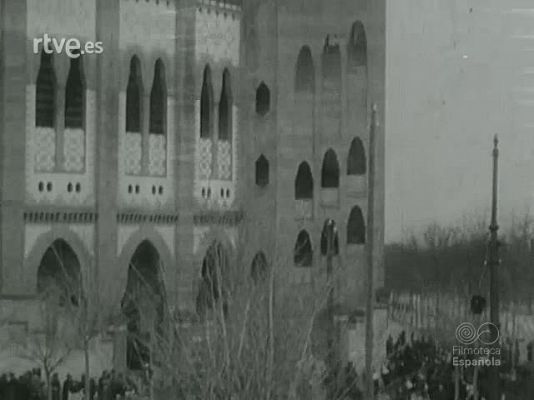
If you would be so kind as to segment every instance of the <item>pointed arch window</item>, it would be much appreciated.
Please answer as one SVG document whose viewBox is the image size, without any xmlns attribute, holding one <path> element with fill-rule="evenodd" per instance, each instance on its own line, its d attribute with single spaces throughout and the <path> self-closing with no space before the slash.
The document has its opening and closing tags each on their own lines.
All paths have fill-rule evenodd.
<svg viewBox="0 0 534 400">
<path fill-rule="evenodd" d="M 269 184 L 269 163 L 266 157 L 262 154 L 256 161 L 255 166 L 255 182 L 257 186 L 264 187 Z"/>
<path fill-rule="evenodd" d="M 321 175 L 321 187 L 328 189 L 335 188 L 339 188 L 339 179 L 340 171 L 337 156 L 333 149 L 329 149 L 325 154 L 323 161 Z"/>
<path fill-rule="evenodd" d="M 57 83 L 53 63 L 52 55 L 42 51 L 41 54 L 40 65 L 36 84 L 35 125 L 38 127 L 48 127 L 52 128 L 55 126 L 56 94 L 56 89 Z"/>
<path fill-rule="evenodd" d="M 366 240 L 365 223 L 361 209 L 357 206 L 354 206 L 351 211 L 348 222 L 347 227 L 347 244 L 364 244 Z"/>
<path fill-rule="evenodd" d="M 271 98 L 270 91 L 267 85 L 263 82 L 261 82 L 256 91 L 256 113 L 261 116 L 265 116 L 270 110 L 270 104 Z"/>
<path fill-rule="evenodd" d="M 302 267 L 311 267 L 313 260 L 313 253 L 311 241 L 309 234 L 306 230 L 301 230 L 298 235 L 294 250 L 294 265 Z"/>
<path fill-rule="evenodd" d="M 322 71 L 323 79 L 333 82 L 337 86 L 341 84 L 341 55 L 340 48 L 339 44 L 334 42 L 328 35 L 323 48 L 322 63 Z"/>
<path fill-rule="evenodd" d="M 230 72 L 226 69 L 223 73 L 223 78 L 221 95 L 219 105 L 219 140 L 225 140 L 227 141 L 231 140 L 232 130 L 232 102 L 231 81 Z"/>
<path fill-rule="evenodd" d="M 202 87 L 201 91 L 200 114 L 200 134 L 201 138 L 209 138 L 212 136 L 213 116 L 213 91 L 211 74 L 211 70 L 208 64 L 204 69 Z"/>
<path fill-rule="evenodd" d="M 126 96 L 126 132 L 139 133 L 141 132 L 141 113 L 142 91 L 142 78 L 140 61 L 137 56 L 133 56 L 130 63 L 130 68 Z"/>
<path fill-rule="evenodd" d="M 65 128 L 82 128 L 84 121 L 84 95 L 85 91 L 82 70 L 82 59 L 80 55 L 78 58 L 72 58 L 70 61 L 70 67 L 66 85 L 65 102 Z"/>
<path fill-rule="evenodd" d="M 166 88 L 165 69 L 162 59 L 157 59 L 155 66 L 155 72 L 150 97 L 150 121 L 149 123 L 150 127 L 149 132 L 153 134 L 164 134 L 166 125 Z"/>
<path fill-rule="evenodd" d="M 365 29 L 361 21 L 356 21 L 352 26 L 350 34 L 350 39 L 348 43 L 347 53 L 348 65 L 348 72 L 352 73 L 356 72 L 357 68 L 367 65 L 367 41 L 366 36 Z"/>
<path fill-rule="evenodd" d="M 347 175 L 362 175 L 366 174 L 367 165 L 365 151 L 363 144 L 360 138 L 356 136 L 351 143 L 347 163 Z"/>
<path fill-rule="evenodd" d="M 298 168 L 297 175 L 295 181 L 295 200 L 308 200 L 313 199 L 313 193 L 314 187 L 313 178 L 310 166 L 307 162 L 302 162 Z"/>
<path fill-rule="evenodd" d="M 315 71 L 312 54 L 310 48 L 307 46 L 303 46 L 300 51 L 297 60 L 296 70 L 295 85 L 295 92 L 308 92 L 315 93 Z"/>
</svg>

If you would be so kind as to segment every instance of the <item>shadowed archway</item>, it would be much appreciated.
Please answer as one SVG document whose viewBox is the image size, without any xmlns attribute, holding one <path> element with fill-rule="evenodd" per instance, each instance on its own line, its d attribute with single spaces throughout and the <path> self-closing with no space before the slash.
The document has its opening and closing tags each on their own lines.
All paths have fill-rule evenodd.
<svg viewBox="0 0 534 400">
<path fill-rule="evenodd" d="M 214 241 L 208 249 L 202 262 L 201 277 L 201 282 L 197 296 L 196 303 L 197 314 L 202 318 L 206 317 L 209 311 L 214 310 L 219 301 L 222 299 L 223 313 L 227 314 L 226 289 L 226 284 L 225 279 L 227 276 L 229 264 L 229 257 L 227 252 L 223 245 L 218 241 Z"/>
<path fill-rule="evenodd" d="M 133 370 L 139 370 L 150 362 L 150 343 L 154 336 L 161 335 L 163 331 L 165 299 L 165 292 L 161 274 L 162 264 L 160 255 L 154 245 L 146 239 L 136 249 L 129 263 L 126 290 L 121 304 L 123 313 L 127 322 L 127 368 Z"/>
<path fill-rule="evenodd" d="M 37 292 L 39 297 L 43 300 L 51 300 L 58 303 L 61 306 L 69 305 L 78 306 L 81 294 L 81 273 L 80 263 L 78 257 L 70 245 L 64 239 L 57 239 L 46 250 L 40 262 L 37 273 Z"/>
</svg>

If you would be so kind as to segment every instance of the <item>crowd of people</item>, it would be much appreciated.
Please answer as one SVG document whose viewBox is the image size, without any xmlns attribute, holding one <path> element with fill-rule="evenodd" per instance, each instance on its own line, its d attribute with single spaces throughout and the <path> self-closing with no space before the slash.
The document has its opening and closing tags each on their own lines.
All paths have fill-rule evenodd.
<svg viewBox="0 0 534 400">
<path fill-rule="evenodd" d="M 76 400 L 84 398 L 86 387 L 86 380 L 83 374 L 78 381 L 68 373 L 62 383 L 59 376 L 56 372 L 50 378 L 50 392 L 41 370 L 37 368 L 18 376 L 12 373 L 0 375 L 0 399 L 5 400 L 47 400 L 50 395 L 52 400 Z M 149 398 L 142 392 L 141 385 L 132 378 L 112 371 L 104 371 L 99 379 L 89 378 L 89 400 L 139 400 Z"/>
<path fill-rule="evenodd" d="M 475 368 L 454 368 L 452 360 L 452 349 L 448 350 L 441 347 L 432 338 L 423 336 L 417 338 L 413 333 L 408 340 L 403 331 L 395 341 L 390 336 L 386 343 L 387 359 L 380 371 L 375 374 L 374 378 L 378 398 L 392 400 L 449 400 L 453 399 L 470 400 L 475 398 L 475 390 L 478 392 L 478 399 L 483 400 L 489 398 L 490 383 L 489 368 L 481 368 L 477 370 L 476 385 L 475 389 Z M 518 361 L 517 346 L 511 350 L 505 348 L 503 352 L 503 363 L 499 369 L 500 383 L 502 394 L 506 400 L 524 400 L 528 398 L 534 398 L 533 386 L 529 383 L 534 381 L 534 376 L 527 365 L 519 365 Z"/>
</svg>

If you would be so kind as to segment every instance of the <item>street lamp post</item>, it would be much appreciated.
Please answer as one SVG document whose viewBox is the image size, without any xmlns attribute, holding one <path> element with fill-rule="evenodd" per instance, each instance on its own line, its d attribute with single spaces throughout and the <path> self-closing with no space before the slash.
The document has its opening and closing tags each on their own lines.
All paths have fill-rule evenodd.
<svg viewBox="0 0 534 400">
<path fill-rule="evenodd" d="M 335 363 L 336 358 L 334 353 L 335 351 L 335 326 L 333 307 L 334 309 L 334 291 L 333 268 L 333 258 L 335 254 L 334 237 L 335 239 L 335 222 L 331 219 L 326 221 L 324 228 L 326 232 L 326 267 L 328 287 L 327 309 L 328 315 L 327 349 L 328 353 L 328 357 L 330 364 L 331 372 L 333 372 L 337 366 Z M 328 390 L 329 392 L 328 399 L 334 399 L 336 390 L 336 382 L 330 382 Z M 333 373 L 332 377 L 336 378 L 337 374 Z"/>
<path fill-rule="evenodd" d="M 366 377 L 366 400 L 374 400 L 373 363 L 374 331 L 373 326 L 374 320 L 373 316 L 375 303 L 374 302 L 374 236 L 375 189 L 376 137 L 376 129 L 378 125 L 377 109 L 377 105 L 373 104 L 371 116 L 371 120 L 369 132 L 369 159 L 368 182 L 368 207 L 366 245 L 367 264 L 366 279 L 367 286 L 366 303 L 365 363 Z"/>
<path fill-rule="evenodd" d="M 493 160 L 492 202 L 490 232 L 490 240 L 488 252 L 488 263 L 490 275 L 490 320 L 493 325 L 491 330 L 492 340 L 498 341 L 499 333 L 499 274 L 499 268 L 500 263 L 499 254 L 499 244 L 497 235 L 499 227 L 497 223 L 498 181 L 498 161 L 499 155 L 497 134 L 494 138 Z M 489 400 L 500 400 L 500 379 L 498 366 L 490 367 L 490 375 Z"/>
</svg>

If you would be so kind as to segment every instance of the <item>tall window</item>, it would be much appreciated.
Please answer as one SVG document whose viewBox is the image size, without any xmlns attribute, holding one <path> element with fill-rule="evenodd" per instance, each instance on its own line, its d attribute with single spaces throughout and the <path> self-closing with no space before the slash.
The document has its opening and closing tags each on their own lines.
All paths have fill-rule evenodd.
<svg viewBox="0 0 534 400">
<path fill-rule="evenodd" d="M 309 164 L 306 162 L 302 162 L 298 168 L 297 175 L 295 181 L 295 200 L 306 200 L 313 199 L 313 192 L 314 186 L 312 173 Z"/>
<path fill-rule="evenodd" d="M 322 167 L 321 176 L 321 188 L 339 188 L 339 176 L 340 174 L 339 165 L 336 153 L 330 148 L 325 154 Z"/>
<path fill-rule="evenodd" d="M 55 127 L 56 89 L 56 79 L 53 64 L 52 55 L 42 51 L 39 70 L 36 85 L 36 104 L 35 125 L 38 127 Z"/>
<path fill-rule="evenodd" d="M 255 166 L 255 182 L 257 186 L 264 187 L 269 184 L 269 163 L 266 157 L 262 154 L 256 161 Z"/>
<path fill-rule="evenodd" d="M 296 68 L 295 87 L 295 92 L 315 92 L 315 70 L 312 56 L 310 48 L 307 46 L 303 46 L 300 51 L 298 56 Z"/>
<path fill-rule="evenodd" d="M 323 79 L 330 81 L 337 86 L 341 84 L 341 57 L 340 48 L 339 44 L 334 42 L 328 35 L 324 45 L 323 51 L 322 62 L 322 71 Z"/>
<path fill-rule="evenodd" d="M 155 71 L 150 98 L 150 128 L 149 132 L 155 134 L 164 134 L 166 122 L 166 93 L 165 72 L 164 65 L 161 59 L 157 59 L 155 66 Z"/>
<path fill-rule="evenodd" d="M 230 140 L 232 133 L 232 101 L 231 84 L 230 75 L 229 71 L 225 69 L 223 73 L 223 81 L 221 95 L 219 105 L 219 136 L 218 136 L 220 140 Z"/>
<path fill-rule="evenodd" d="M 65 128 L 82 128 L 84 119 L 84 85 L 82 75 L 82 64 L 81 57 L 70 59 L 70 67 L 66 85 L 65 106 Z"/>
<path fill-rule="evenodd" d="M 357 206 L 352 208 L 349 218 L 347 226 L 347 244 L 364 244 L 366 236 L 365 229 L 365 223 L 361 209 Z"/>
<path fill-rule="evenodd" d="M 347 51 L 348 55 L 348 73 L 354 73 L 358 67 L 365 66 L 367 65 L 367 43 L 365 30 L 363 25 L 360 21 L 356 21 L 353 25 L 351 29 L 350 38 Z"/>
<path fill-rule="evenodd" d="M 309 267 L 312 265 L 313 257 L 313 252 L 310 237 L 307 231 L 301 230 L 298 235 L 294 250 L 294 265 L 302 267 Z"/>
<path fill-rule="evenodd" d="M 256 112 L 258 115 L 265 116 L 270 110 L 270 91 L 267 85 L 263 81 L 258 87 L 256 91 Z"/>
<path fill-rule="evenodd" d="M 133 56 L 130 63 L 130 67 L 126 98 L 126 132 L 141 132 L 141 112 L 142 90 L 142 79 L 140 62 L 137 56 Z"/>
<path fill-rule="evenodd" d="M 210 65 L 206 65 L 203 75 L 203 80 L 201 92 L 200 111 L 200 132 L 201 138 L 210 138 L 212 135 L 212 129 L 213 123 L 212 119 L 213 105 L 213 90 L 211 76 L 211 70 L 209 66 Z"/>
<path fill-rule="evenodd" d="M 365 152 L 363 144 L 360 138 L 356 136 L 351 143 L 347 163 L 347 175 L 364 175 L 367 169 Z"/>
</svg>

